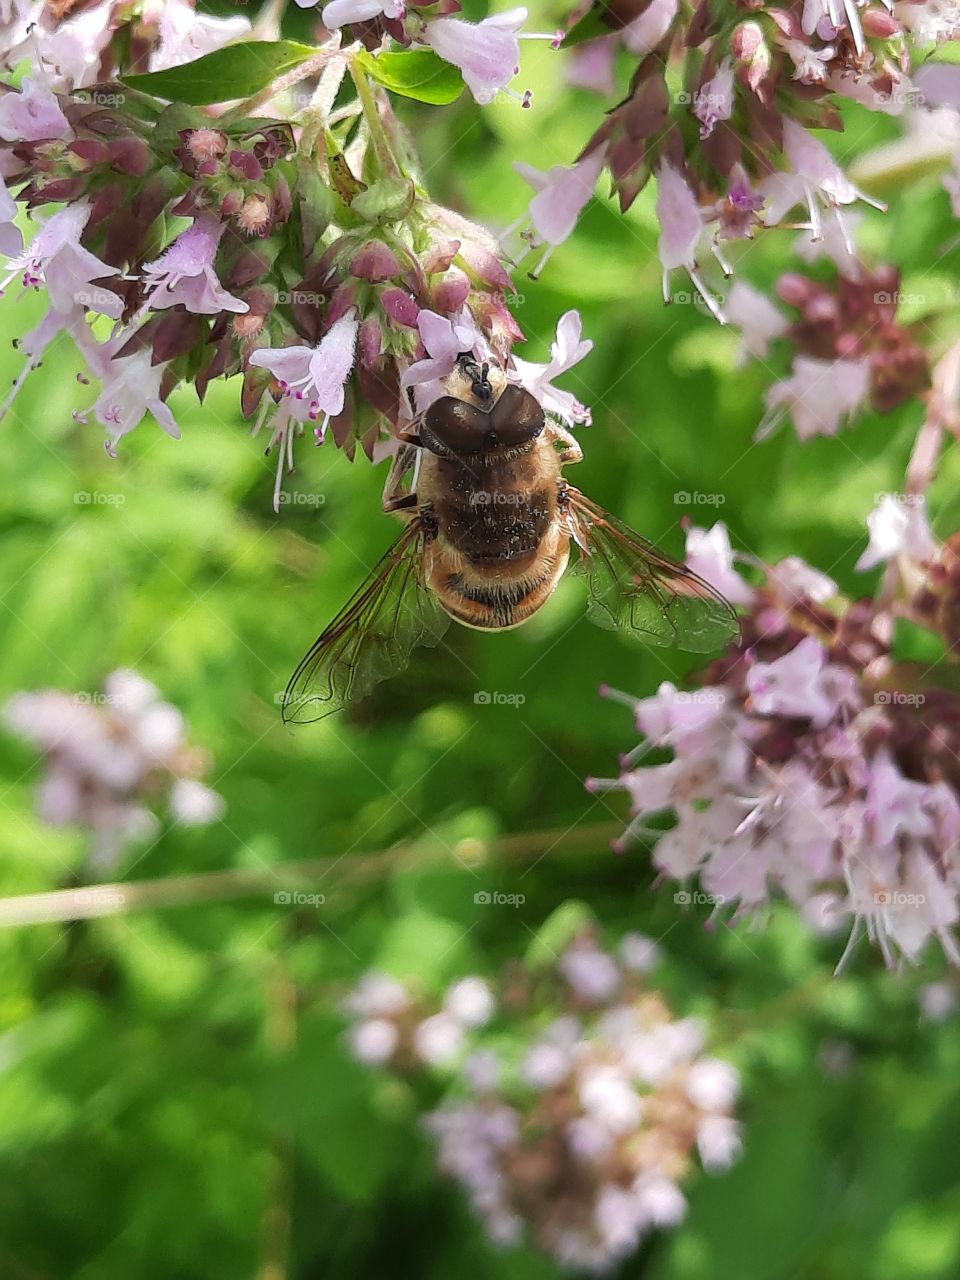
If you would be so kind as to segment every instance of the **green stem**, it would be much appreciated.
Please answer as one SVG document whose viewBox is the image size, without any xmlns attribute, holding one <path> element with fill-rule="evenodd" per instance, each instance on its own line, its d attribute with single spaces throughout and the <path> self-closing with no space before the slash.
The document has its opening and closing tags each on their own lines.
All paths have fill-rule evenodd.
<svg viewBox="0 0 960 1280">
<path fill-rule="evenodd" d="M 395 157 L 388 137 L 386 133 L 370 83 L 364 71 L 355 58 L 349 58 L 348 67 L 360 101 L 372 144 L 383 174 L 392 177 L 402 177 L 400 167 Z"/>
<path fill-rule="evenodd" d="M 591 852 L 604 845 L 621 830 L 620 824 L 607 822 L 560 830 L 549 830 L 502 837 L 488 841 L 462 840 L 446 856 L 428 855 L 405 845 L 374 853 L 286 862 L 263 868 L 243 868 L 133 882 L 120 882 L 0 898 L 0 928 L 123 915 L 140 910 L 151 910 L 262 897 L 311 885 L 325 890 L 324 879 L 337 867 L 337 885 L 370 882 L 411 864 L 477 869 L 498 861 L 538 861 L 542 856 Z"/>
</svg>

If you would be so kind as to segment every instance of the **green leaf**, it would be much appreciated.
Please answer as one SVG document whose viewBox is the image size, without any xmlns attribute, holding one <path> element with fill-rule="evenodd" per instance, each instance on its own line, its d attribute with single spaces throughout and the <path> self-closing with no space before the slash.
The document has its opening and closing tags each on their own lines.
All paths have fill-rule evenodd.
<svg viewBox="0 0 960 1280">
<path fill-rule="evenodd" d="M 607 18 L 607 7 L 604 3 L 591 7 L 583 17 L 564 35 L 562 48 L 570 48 L 600 37 L 610 35 L 615 28 L 617 24 Z"/>
<path fill-rule="evenodd" d="M 448 105 L 458 98 L 464 87 L 463 79 L 458 69 L 440 58 L 433 50 L 410 50 L 384 53 L 375 56 L 364 51 L 357 55 L 357 61 L 366 73 L 393 93 L 419 101 L 436 105 Z"/>
<path fill-rule="evenodd" d="M 158 97 L 193 105 L 207 105 L 248 97 L 267 87 L 281 75 L 316 56 L 321 51 L 315 47 L 290 41 L 252 41 L 231 45 L 183 65 L 151 73 L 124 77 L 123 84 Z"/>
</svg>

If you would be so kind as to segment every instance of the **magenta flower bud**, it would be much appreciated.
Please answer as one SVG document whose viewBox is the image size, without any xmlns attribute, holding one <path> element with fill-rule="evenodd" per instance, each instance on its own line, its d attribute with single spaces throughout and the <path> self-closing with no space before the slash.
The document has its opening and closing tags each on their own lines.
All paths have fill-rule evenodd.
<svg viewBox="0 0 960 1280">
<path fill-rule="evenodd" d="M 901 32 L 900 26 L 893 15 L 882 9 L 868 9 L 861 15 L 861 22 L 866 35 L 881 39 L 887 39 Z"/>
<path fill-rule="evenodd" d="M 472 272 L 483 282 L 503 292 L 515 292 L 514 285 L 509 274 L 495 255 L 475 242 L 464 241 L 460 249 L 460 254 Z"/>
<path fill-rule="evenodd" d="M 735 28 L 731 40 L 731 50 L 735 58 L 740 61 L 749 62 L 763 46 L 765 42 L 762 30 L 757 22 L 750 21 L 742 23 Z"/>
<path fill-rule="evenodd" d="M 351 283 L 340 286 L 331 297 L 327 313 L 327 323 L 330 327 L 350 311 L 356 308 L 356 290 L 354 285 Z"/>
<path fill-rule="evenodd" d="M 373 317 L 369 317 L 360 325 L 359 336 L 359 349 L 361 364 L 371 368 L 378 362 L 382 349 L 382 332 L 379 322 Z"/>
<path fill-rule="evenodd" d="M 433 242 L 421 259 L 423 271 L 427 275 L 444 272 L 449 269 L 461 246 L 461 241 L 457 239 L 444 239 Z"/>
<path fill-rule="evenodd" d="M 400 288 L 392 288 L 381 293 L 380 302 L 388 318 L 397 324 L 407 327 L 416 328 L 420 308 L 412 295 Z"/>
<path fill-rule="evenodd" d="M 231 217 L 237 214 L 243 206 L 244 198 L 242 191 L 238 190 L 231 190 L 223 198 L 220 205 L 221 214 L 225 217 Z"/>
<path fill-rule="evenodd" d="M 121 172 L 139 177 L 146 175 L 153 168 L 153 154 L 145 141 L 135 137 L 127 137 L 112 140 L 108 145 L 112 166 Z"/>
<path fill-rule="evenodd" d="M 748 21 L 737 26 L 733 33 L 731 41 L 731 51 L 736 62 L 746 70 L 746 83 L 755 92 L 770 70 L 771 54 L 761 26 L 756 21 Z"/>
<path fill-rule="evenodd" d="M 367 280 L 373 283 L 381 283 L 401 276 L 402 269 L 395 255 L 381 240 L 370 240 L 354 255 L 350 268 L 351 273 L 358 278 Z"/>
<path fill-rule="evenodd" d="M 67 150 L 84 162 L 88 166 L 105 165 L 110 159 L 110 151 L 106 144 L 98 140 L 84 140 L 80 139 L 68 144 Z"/>
<path fill-rule="evenodd" d="M 263 176 L 263 170 L 261 164 L 254 155 L 240 150 L 235 149 L 230 152 L 230 167 L 243 178 L 249 181 L 260 181 Z"/>
<path fill-rule="evenodd" d="M 451 314 L 458 312 L 465 302 L 471 290 L 471 284 L 469 279 L 463 272 L 456 268 L 451 268 L 440 282 L 435 285 L 433 289 L 434 308 L 438 313 Z"/>
<path fill-rule="evenodd" d="M 785 273 L 777 283 L 776 290 L 779 297 L 789 305 L 801 310 L 810 302 L 816 291 L 816 287 L 813 281 L 797 273 Z"/>
</svg>

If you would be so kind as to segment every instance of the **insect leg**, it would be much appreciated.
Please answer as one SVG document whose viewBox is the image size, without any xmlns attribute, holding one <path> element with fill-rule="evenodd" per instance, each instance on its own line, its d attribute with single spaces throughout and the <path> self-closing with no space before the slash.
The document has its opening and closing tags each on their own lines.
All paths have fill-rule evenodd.
<svg viewBox="0 0 960 1280">
<path fill-rule="evenodd" d="M 416 507 L 418 500 L 415 490 L 403 492 L 403 482 L 411 471 L 418 472 L 419 451 L 413 444 L 404 444 L 397 452 L 385 485 L 382 503 L 385 513 Z"/>
<path fill-rule="evenodd" d="M 555 421 L 549 421 L 546 429 L 549 434 L 551 443 L 562 446 L 558 452 L 560 466 L 582 462 L 583 452 L 579 443 L 570 431 Z"/>
</svg>

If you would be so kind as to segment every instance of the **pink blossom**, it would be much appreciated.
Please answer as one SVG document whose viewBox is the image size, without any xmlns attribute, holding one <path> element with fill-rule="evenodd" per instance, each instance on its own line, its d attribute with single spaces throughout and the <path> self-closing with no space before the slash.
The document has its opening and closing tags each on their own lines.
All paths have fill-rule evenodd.
<svg viewBox="0 0 960 1280">
<path fill-rule="evenodd" d="M 641 15 L 633 20 L 622 32 L 622 40 L 629 51 L 639 57 L 653 50 L 664 37 L 677 16 L 678 10 L 678 0 L 651 0 Z"/>
<path fill-rule="evenodd" d="M 757 439 L 765 438 L 789 412 L 801 440 L 805 440 L 819 434 L 835 435 L 844 420 L 861 408 L 868 395 L 870 386 L 870 367 L 868 359 L 822 360 L 799 355 L 795 360 L 790 377 L 775 384 L 766 394 L 767 411 L 757 433 Z"/>
<path fill-rule="evenodd" d="M 705 227 L 704 213 L 690 187 L 680 173 L 665 160 L 658 170 L 657 215 L 661 231 L 658 251 L 663 270 L 663 295 L 665 303 L 671 300 L 669 275 L 672 270 L 682 266 L 686 270 L 711 312 L 721 324 L 727 321 L 699 274 L 696 255 Z"/>
<path fill-rule="evenodd" d="M 711 135 L 717 123 L 727 120 L 732 116 L 734 101 L 734 80 L 732 63 L 726 58 L 720 65 L 715 75 L 698 90 L 694 97 L 693 113 L 701 122 L 700 136 L 703 140 Z"/>
<path fill-rule="evenodd" d="M 566 81 L 572 86 L 586 89 L 604 96 L 612 95 L 615 87 L 614 70 L 617 49 L 619 44 L 619 37 L 615 34 L 589 41 L 574 48 L 568 61 L 566 71 Z"/>
<path fill-rule="evenodd" d="M 554 248 L 563 243 L 572 234 L 581 213 L 592 197 L 598 179 L 605 163 L 606 149 L 600 146 L 572 167 L 555 166 L 546 173 L 526 164 L 516 163 L 513 168 L 538 192 L 530 202 L 529 214 L 538 243 L 546 243 L 550 248 L 533 273 L 539 274 Z"/>
<path fill-rule="evenodd" d="M 835 212 L 835 216 L 839 218 L 838 206 L 851 204 L 859 198 L 881 210 L 885 207 L 859 190 L 851 183 L 823 144 L 806 130 L 786 117 L 783 123 L 783 147 L 791 172 L 771 174 L 759 187 L 767 202 L 763 220 L 769 225 L 779 223 L 791 209 L 798 205 L 805 205 L 809 215 L 809 227 L 813 239 L 820 239 L 823 233 L 820 203 Z"/>
<path fill-rule="evenodd" d="M 837 709 L 836 699 L 828 692 L 823 678 L 826 656 L 823 646 L 814 637 L 807 637 L 787 654 L 771 663 L 758 663 L 751 668 L 746 677 L 746 686 L 750 696 L 752 709 L 758 714 L 808 718 L 817 727 L 822 727 L 833 717 Z"/>
<path fill-rule="evenodd" d="M 164 366 L 152 365 L 152 354 L 148 348 L 130 356 L 110 360 L 103 370 L 103 388 L 93 407 L 96 417 L 107 429 L 108 438 L 107 447 L 109 453 L 115 456 L 117 443 L 140 423 L 147 412 L 151 413 L 163 430 L 174 439 L 180 439 L 180 430 L 170 409 L 159 396 Z"/>
<path fill-rule="evenodd" d="M 723 522 L 717 522 L 711 529 L 706 530 L 693 526 L 686 535 L 686 559 L 690 568 L 734 604 L 750 604 L 755 596 L 753 590 L 733 567 L 734 556 L 728 532 Z"/>
<path fill-rule="evenodd" d="M 403 0 L 331 0 L 322 8 L 321 19 L 327 30 L 334 30 L 351 23 L 357 23 L 370 20 L 381 15 L 389 19 L 403 18 L 405 11 Z M 318 0 L 297 0 L 299 7 L 312 7 Z"/>
<path fill-rule="evenodd" d="M 517 357 L 513 358 L 514 372 L 519 383 L 534 395 L 547 413 L 552 414 L 571 425 L 590 422 L 590 413 L 573 394 L 553 386 L 553 381 L 587 356 L 594 346 L 592 340 L 582 338 L 582 321 L 578 310 L 569 310 L 558 320 L 556 341 L 551 345 L 551 360 L 546 364 L 529 362 Z"/>
<path fill-rule="evenodd" d="M 450 318 L 428 310 L 421 310 L 417 317 L 417 326 L 421 341 L 427 353 L 427 358 L 414 363 L 407 368 L 401 378 L 401 388 L 416 387 L 418 408 L 423 410 L 443 393 L 443 380 L 453 372 L 460 354 L 474 351 L 482 340 L 470 313 L 464 308 L 456 317 Z"/>
<path fill-rule="evenodd" d="M 0 99 L 0 138 L 13 142 L 30 142 L 72 137 L 72 130 L 55 96 L 42 78 L 26 76 L 19 92 L 5 93 Z"/>
<path fill-rule="evenodd" d="M 476 24 L 454 18 L 440 17 L 429 21 L 422 37 L 441 58 L 459 68 L 470 91 L 477 102 L 483 105 L 493 101 L 499 91 L 505 89 L 518 73 L 520 57 L 517 34 L 529 15 L 527 9 L 521 7 L 488 17 Z"/>
<path fill-rule="evenodd" d="M 0 182 L 0 255 L 9 258 L 15 258 L 20 254 L 23 245 L 21 232 L 14 222 L 17 215 L 17 204 L 4 183 Z"/>
<path fill-rule="evenodd" d="M 160 42 L 150 59 L 150 71 L 157 71 L 191 62 L 222 47 L 232 41 L 247 35 L 251 29 L 250 20 L 244 17 L 220 18 L 196 11 L 192 3 L 185 0 L 150 0 L 150 7 L 158 13 Z"/>
<path fill-rule="evenodd" d="M 112 0 L 100 0 L 100 2 L 62 20 L 51 31 L 37 24 L 19 52 L 20 57 L 37 52 L 46 78 L 52 88 L 71 90 L 94 83 L 98 80 L 102 55 L 112 36 L 115 6 Z M 36 45 L 31 47 L 30 40 L 36 40 Z"/>
<path fill-rule="evenodd" d="M 279 383 L 282 395 L 270 424 L 272 436 L 266 450 L 277 449 L 277 467 L 273 501 L 275 510 L 279 511 L 284 471 L 293 471 L 295 435 L 302 434 L 305 421 L 320 422 L 314 429 L 317 443 L 322 443 L 329 420 L 343 412 L 345 401 L 345 388 L 355 361 L 359 326 L 355 308 L 351 309 L 334 323 L 315 348 L 304 346 L 258 349 L 249 359 L 250 366 L 268 369 Z M 265 397 L 253 434 L 261 429 L 270 411 L 272 402 Z"/>
<path fill-rule="evenodd" d="M 206 214 L 195 219 L 193 225 L 181 234 L 155 261 L 145 264 L 143 269 L 148 291 L 148 306 L 155 311 L 179 305 L 196 314 L 213 315 L 223 311 L 245 314 L 249 309 L 248 304 L 223 289 L 213 267 L 217 249 L 225 227 L 214 215 Z"/>
<path fill-rule="evenodd" d="M 299 422 L 323 417 L 323 427 L 330 417 L 336 417 L 343 411 L 345 400 L 345 386 L 354 365 L 358 327 L 355 309 L 336 322 L 315 348 L 300 346 L 280 348 L 265 348 L 255 351 L 250 358 L 250 365 L 268 369 L 278 381 L 292 416 Z"/>
<path fill-rule="evenodd" d="M 921 495 L 900 495 L 886 494 L 867 518 L 869 544 L 857 561 L 855 568 L 860 571 L 866 571 L 899 556 L 923 564 L 933 559 L 938 548 L 930 528 L 926 513 L 925 500 Z"/>
<path fill-rule="evenodd" d="M 116 275 L 116 268 L 99 259 L 80 244 L 80 237 L 90 217 L 90 205 L 85 199 L 68 206 L 50 217 L 44 222 L 31 243 L 18 257 L 10 259 L 7 264 L 9 273 L 0 285 L 0 290 L 4 289 L 15 275 L 22 273 L 24 287 L 45 287 L 54 310 L 64 315 L 71 313 L 80 307 L 118 319 L 124 309 L 121 299 L 106 286 L 91 287 L 93 282 Z"/>
<path fill-rule="evenodd" d="M 741 342 L 737 363 L 745 364 L 748 356 L 764 360 L 773 340 L 784 335 L 789 327 L 787 319 L 777 306 L 764 294 L 747 283 L 737 280 L 732 286 L 724 305 L 727 321 L 740 330 Z"/>
</svg>

